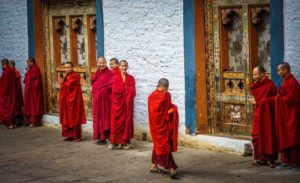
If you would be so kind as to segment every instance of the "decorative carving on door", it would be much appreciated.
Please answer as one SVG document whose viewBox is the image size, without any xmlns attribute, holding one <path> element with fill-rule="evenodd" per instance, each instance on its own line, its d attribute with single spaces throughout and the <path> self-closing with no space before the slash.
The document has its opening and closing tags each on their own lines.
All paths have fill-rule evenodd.
<svg viewBox="0 0 300 183">
<path fill-rule="evenodd" d="M 74 63 L 74 71 L 80 75 L 84 101 L 87 118 L 91 118 L 91 85 L 90 87 L 91 69 L 92 65 L 95 65 L 96 59 L 96 15 L 95 17 L 96 9 L 96 2 L 93 0 L 87 0 L 76 3 L 70 0 L 63 0 L 65 1 L 55 0 L 51 1 L 45 0 L 43 4 L 43 18 L 48 24 L 44 23 L 43 27 L 45 36 L 45 45 L 47 45 L 45 49 L 45 57 L 47 64 L 48 94 L 49 113 L 59 114 L 59 90 L 61 81 L 65 74 L 63 63 L 70 61 Z"/>
<path fill-rule="evenodd" d="M 208 55 L 213 55 L 213 66 L 209 65 L 215 70 L 209 72 L 214 73 L 209 83 L 215 87 L 210 90 L 211 109 L 215 109 L 215 113 L 211 111 L 210 119 L 213 119 L 211 126 L 211 131 L 215 133 L 224 133 L 250 135 L 251 131 L 253 104 L 253 98 L 250 94 L 250 86 L 252 79 L 252 69 L 259 63 L 267 67 L 269 65 L 264 65 L 264 61 L 269 64 L 267 51 L 269 44 L 266 34 L 269 34 L 268 14 L 268 0 L 251 0 L 243 1 L 213 0 L 206 3 L 211 2 L 212 10 L 212 17 L 207 20 L 206 29 L 213 32 L 212 40 L 213 44 L 208 49 Z M 254 36 L 251 26 L 255 27 L 257 34 Z M 257 56 L 256 63 L 252 60 L 255 53 Z M 257 42 L 252 41 L 256 36 Z M 253 44 L 257 45 L 254 51 Z M 212 30 L 208 28 L 211 23 Z M 206 15 L 210 12 L 208 9 Z M 207 60 L 208 64 L 211 61 Z"/>
</svg>

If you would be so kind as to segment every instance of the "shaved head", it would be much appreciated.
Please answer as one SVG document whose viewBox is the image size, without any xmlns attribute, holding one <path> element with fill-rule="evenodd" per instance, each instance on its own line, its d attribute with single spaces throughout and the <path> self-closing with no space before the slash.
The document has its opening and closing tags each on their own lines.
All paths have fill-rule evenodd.
<svg viewBox="0 0 300 183">
<path fill-rule="evenodd" d="M 289 73 L 291 70 L 290 65 L 286 62 L 284 62 L 278 65 L 278 67 L 281 67 L 279 68 L 284 69 L 288 71 Z"/>
<path fill-rule="evenodd" d="M 291 69 L 289 64 L 286 62 L 282 62 L 284 63 L 279 64 L 277 68 L 277 72 L 280 77 L 285 78 L 291 73 Z"/>
<path fill-rule="evenodd" d="M 266 73 L 266 70 L 263 66 L 259 65 L 254 68 L 254 70 L 256 70 L 260 72 L 261 73 Z"/>
<path fill-rule="evenodd" d="M 168 88 L 169 87 L 169 83 L 168 79 L 164 78 L 162 78 L 158 81 L 158 85 L 156 86 L 160 87 L 159 86 L 163 87 L 167 87 Z"/>
</svg>

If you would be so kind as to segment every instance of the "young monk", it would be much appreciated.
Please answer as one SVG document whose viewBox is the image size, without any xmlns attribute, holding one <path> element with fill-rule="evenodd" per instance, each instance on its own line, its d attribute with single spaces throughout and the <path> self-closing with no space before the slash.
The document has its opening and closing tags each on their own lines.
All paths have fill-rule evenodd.
<svg viewBox="0 0 300 183">
<path fill-rule="evenodd" d="M 119 67 L 119 62 L 117 58 L 111 58 L 110 61 L 109 66 L 110 64 L 110 69 L 112 70 L 117 67 Z"/>
<path fill-rule="evenodd" d="M 28 65 L 24 80 L 25 87 L 24 96 L 24 114 L 26 118 L 27 123 L 29 123 L 29 127 L 32 128 L 40 124 L 44 111 L 43 93 L 42 78 L 40 70 L 36 64 L 34 58 L 30 57 L 27 60 L 27 65 Z"/>
<path fill-rule="evenodd" d="M 16 106 L 16 91 L 17 93 L 16 86 L 16 75 L 13 69 L 9 67 L 9 63 L 8 59 L 4 59 L 1 61 L 2 67 L 2 75 L 0 78 L 0 122 L 5 125 L 8 129 L 12 129 L 16 127 L 16 114 L 15 116 L 16 110 L 15 112 Z"/>
<path fill-rule="evenodd" d="M 159 168 L 158 169 L 158 165 L 165 168 L 169 170 L 170 177 L 173 178 L 176 174 L 177 166 L 171 153 L 177 151 L 178 125 L 178 111 L 176 106 L 172 103 L 171 99 L 171 95 L 168 91 L 169 85 L 168 79 L 163 78 L 158 81 L 157 89 L 149 95 L 148 100 L 148 107 L 149 123 L 150 131 L 154 145 L 153 149 L 152 158 L 152 165 L 150 169 L 151 172 L 164 173 L 164 171 Z"/>
<path fill-rule="evenodd" d="M 62 128 L 62 137 L 67 137 L 63 140 L 65 141 L 81 142 L 82 132 L 81 125 L 86 123 L 86 119 L 83 101 L 82 91 L 80 83 L 80 76 L 73 71 L 73 62 L 66 62 L 64 65 L 65 71 L 65 75 L 61 84 L 60 89 L 59 103 L 60 111 L 60 121 Z"/>
<path fill-rule="evenodd" d="M 261 66 L 256 66 L 253 71 L 253 78 L 256 82 L 251 85 L 251 92 L 254 97 L 256 104 L 254 110 L 253 122 L 252 129 L 252 139 L 254 160 L 253 165 L 268 165 L 272 168 L 277 167 L 275 162 L 278 158 L 277 145 L 276 133 L 274 113 L 275 113 L 275 106 L 273 98 L 277 95 L 277 90 L 275 85 L 265 74 L 266 70 Z"/>
<path fill-rule="evenodd" d="M 10 69 L 11 67 L 14 71 L 16 75 L 16 85 L 17 83 L 16 90 L 16 122 L 17 126 L 20 125 L 22 125 L 23 121 L 23 114 L 22 110 L 23 106 L 23 95 L 21 81 L 21 77 L 20 72 L 16 69 L 15 64 L 16 63 L 12 60 L 10 60 L 9 63 Z"/>
<path fill-rule="evenodd" d="M 110 127 L 111 101 L 112 83 L 113 75 L 112 70 L 108 69 L 106 60 L 104 57 L 100 57 L 97 62 L 98 69 L 97 70 L 95 74 L 93 75 L 91 83 L 92 83 L 92 98 L 93 100 L 92 104 L 93 114 L 93 131 L 94 129 L 93 138 L 94 140 L 98 140 L 97 144 L 102 145 L 108 144 L 107 143 L 107 139 L 109 139 Z"/>
<path fill-rule="evenodd" d="M 278 140 L 279 149 L 281 153 L 281 158 L 282 164 L 276 167 L 279 169 L 289 169 L 291 168 L 295 171 L 300 171 L 300 87 L 298 82 L 295 78 L 291 73 L 290 65 L 285 62 L 278 66 L 278 75 L 284 79 L 283 83 L 279 89 L 278 94 L 275 99 L 275 115 L 276 125 Z"/>
<path fill-rule="evenodd" d="M 134 127 L 133 123 L 134 103 L 134 98 L 136 95 L 135 85 L 135 81 L 134 77 L 127 73 L 128 66 L 128 62 L 125 60 L 120 60 L 120 68 L 116 66 L 113 70 L 113 75 L 112 96 L 111 119 L 111 126 L 110 143 L 109 148 L 113 150 L 116 146 L 119 148 L 129 149 L 130 147 L 126 144 L 130 144 L 132 137 L 133 139 Z"/>
</svg>

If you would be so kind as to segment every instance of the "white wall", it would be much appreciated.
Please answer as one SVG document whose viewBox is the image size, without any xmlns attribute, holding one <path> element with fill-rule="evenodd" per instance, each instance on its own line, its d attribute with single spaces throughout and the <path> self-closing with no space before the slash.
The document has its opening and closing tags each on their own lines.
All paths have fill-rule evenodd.
<svg viewBox="0 0 300 183">
<path fill-rule="evenodd" d="M 284 52 L 286 61 L 290 63 L 293 72 L 299 81 L 300 81 L 300 10 L 299 12 L 300 6 L 300 1 L 298 0 L 284 0 L 284 11 L 283 9 L 284 15 Z"/>
<path fill-rule="evenodd" d="M 184 113 L 185 106 L 184 80 L 183 29 L 183 0 L 107 0 L 103 0 L 105 49 L 105 56 L 109 59 L 116 56 L 119 60 L 124 59 L 129 62 L 129 73 L 136 77 L 136 81 L 137 95 L 135 101 L 135 118 L 134 116 L 135 127 L 144 130 L 148 129 L 147 100 L 149 94 L 154 90 L 158 80 L 162 77 L 168 78 L 170 82 L 170 89 L 173 101 L 179 108 L 180 121 L 181 131 L 183 132 L 185 128 L 184 124 L 185 120 Z"/>
</svg>

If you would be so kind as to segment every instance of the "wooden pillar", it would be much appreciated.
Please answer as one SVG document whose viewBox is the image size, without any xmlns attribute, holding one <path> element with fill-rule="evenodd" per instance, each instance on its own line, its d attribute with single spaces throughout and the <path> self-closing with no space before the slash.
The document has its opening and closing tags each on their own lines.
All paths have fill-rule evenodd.
<svg viewBox="0 0 300 183">
<path fill-rule="evenodd" d="M 195 54 L 196 76 L 196 112 L 197 128 L 197 132 L 200 133 L 208 133 L 209 131 L 208 119 L 207 112 L 207 88 L 206 67 L 206 63 L 205 40 L 205 11 L 204 6 L 205 8 L 204 0 L 195 0 Z"/>
</svg>

